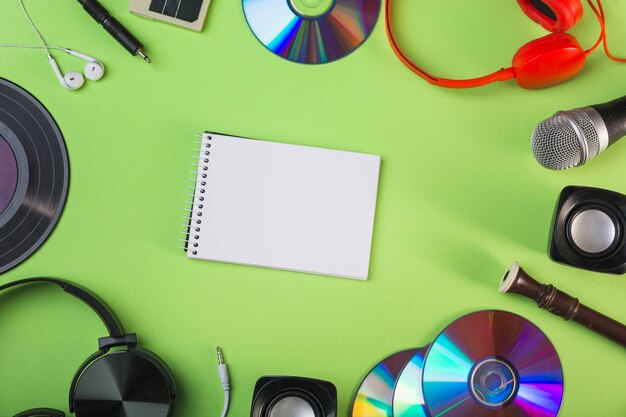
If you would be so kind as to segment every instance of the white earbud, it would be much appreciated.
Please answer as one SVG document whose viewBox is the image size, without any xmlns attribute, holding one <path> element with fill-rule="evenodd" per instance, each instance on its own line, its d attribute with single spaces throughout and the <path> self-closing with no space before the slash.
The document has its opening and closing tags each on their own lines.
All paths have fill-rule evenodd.
<svg viewBox="0 0 626 417">
<path fill-rule="evenodd" d="M 69 90 L 76 90 L 80 88 L 84 85 L 84 78 L 82 74 L 81 73 L 72 71 L 73 72 L 69 72 L 64 75 L 64 81 Z"/>
<path fill-rule="evenodd" d="M 95 58 L 85 54 L 69 49 L 64 50 L 71 55 L 84 60 L 88 62 L 87 63 L 84 69 L 85 77 L 90 80 L 95 81 L 100 80 L 104 75 L 104 65 L 100 61 Z"/>
<path fill-rule="evenodd" d="M 71 90 L 79 89 L 84 83 L 84 78 L 94 81 L 100 80 L 104 75 L 105 71 L 104 64 L 100 61 L 93 57 L 71 49 L 57 46 L 47 46 L 12 44 L 4 44 L 0 43 L 0 47 L 12 47 L 30 49 L 50 49 L 63 51 L 87 62 L 84 68 L 84 76 L 77 72 L 69 72 L 66 74 L 62 74 L 54 58 L 48 54 L 48 59 L 59 81 L 64 88 Z"/>
<path fill-rule="evenodd" d="M 90 61 L 85 65 L 84 72 L 87 79 L 94 81 L 98 81 L 103 77 L 104 73 L 104 66 L 100 63 L 96 61 Z"/>
<path fill-rule="evenodd" d="M 48 55 L 48 59 L 54 72 L 58 79 L 61 85 L 65 88 L 69 90 L 76 90 L 82 87 L 84 83 L 83 75 L 77 72 L 69 72 L 63 75 L 60 69 L 54 58 L 50 55 Z"/>
<path fill-rule="evenodd" d="M 33 21 L 25 7 L 23 0 L 17 0 L 25 17 L 29 23 L 31 27 L 38 37 L 41 45 L 4 44 L 0 44 L 0 47 L 13 47 L 31 49 L 44 49 L 48 56 L 48 59 L 57 78 L 62 86 L 69 90 L 76 90 L 80 88 L 84 85 L 84 79 L 83 75 L 77 72 L 69 72 L 66 74 L 62 74 L 61 70 L 49 50 L 61 50 L 78 58 L 88 61 L 85 67 L 85 76 L 91 80 L 98 80 L 102 78 L 104 74 L 104 65 L 96 59 L 92 57 L 70 49 L 52 45 L 48 45 Z"/>
</svg>

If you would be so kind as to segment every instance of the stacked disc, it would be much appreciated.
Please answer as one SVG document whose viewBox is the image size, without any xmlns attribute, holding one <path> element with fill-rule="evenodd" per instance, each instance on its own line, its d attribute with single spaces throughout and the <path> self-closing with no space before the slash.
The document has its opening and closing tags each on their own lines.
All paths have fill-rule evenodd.
<svg viewBox="0 0 626 417">
<path fill-rule="evenodd" d="M 446 327 L 432 343 L 426 347 L 405 351 L 392 355 L 375 366 L 362 382 L 355 397 L 351 413 L 352 417 L 550 417 L 558 415 L 563 395 L 563 376 L 560 361 L 554 347 L 547 338 L 536 326 L 520 316 L 508 312 L 491 310 L 472 313 L 458 319 Z"/>
</svg>

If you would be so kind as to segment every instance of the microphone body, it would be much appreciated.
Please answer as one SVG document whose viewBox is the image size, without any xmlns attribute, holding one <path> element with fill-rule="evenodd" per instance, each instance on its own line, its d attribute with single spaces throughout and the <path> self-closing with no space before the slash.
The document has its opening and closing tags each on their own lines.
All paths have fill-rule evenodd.
<svg viewBox="0 0 626 417">
<path fill-rule="evenodd" d="M 578 299 L 559 290 L 552 285 L 541 284 L 531 277 L 515 262 L 506 272 L 499 289 L 501 293 L 515 293 L 533 299 L 539 307 L 565 319 L 566 321 L 573 320 L 599 334 L 610 339 L 626 348 L 626 329 L 625 325 L 594 310 L 580 303 Z"/>
<path fill-rule="evenodd" d="M 590 106 L 593 109 L 600 115 L 605 124 L 608 135 L 609 146 L 613 144 L 618 140 L 626 135 L 626 96 L 614 100 L 606 103 Z"/>
<path fill-rule="evenodd" d="M 550 118 L 543 121 L 534 129 L 531 139 L 531 146 L 534 156 L 541 165 L 549 169 L 560 170 L 582 165 L 588 160 L 593 158 L 626 135 L 626 96 L 609 102 L 566 111 L 560 111 Z"/>
</svg>

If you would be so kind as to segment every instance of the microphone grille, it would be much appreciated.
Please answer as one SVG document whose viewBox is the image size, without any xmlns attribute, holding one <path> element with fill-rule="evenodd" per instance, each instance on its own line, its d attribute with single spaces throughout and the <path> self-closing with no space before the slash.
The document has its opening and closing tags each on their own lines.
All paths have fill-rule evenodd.
<svg viewBox="0 0 626 417">
<path fill-rule="evenodd" d="M 537 161 L 546 168 L 554 170 L 561 170 L 581 165 L 598 154 L 600 150 L 600 143 L 598 133 L 592 120 L 583 109 L 575 109 L 558 113 L 550 118 L 543 121 L 534 129 L 531 139 L 531 145 L 532 151 Z M 582 146 L 585 142 L 588 149 L 587 156 L 583 161 L 584 151 Z"/>
</svg>

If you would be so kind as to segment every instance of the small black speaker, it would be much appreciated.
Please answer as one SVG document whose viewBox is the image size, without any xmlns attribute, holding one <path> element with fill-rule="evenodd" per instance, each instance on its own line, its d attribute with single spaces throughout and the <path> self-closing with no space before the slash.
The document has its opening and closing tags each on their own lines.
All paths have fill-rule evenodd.
<svg viewBox="0 0 626 417">
<path fill-rule="evenodd" d="M 337 409 L 337 395 L 336 388 L 331 382 L 308 378 L 284 376 L 263 376 L 257 381 L 254 392 L 251 413 L 251 417 L 336 417 Z"/>
<path fill-rule="evenodd" d="M 552 226 L 552 233 L 549 251 L 551 258 L 557 262 L 576 267 L 603 273 L 622 274 L 626 272 L 626 196 L 616 192 L 597 188 L 574 186 L 568 186 L 563 189 L 558 200 Z"/>
</svg>

